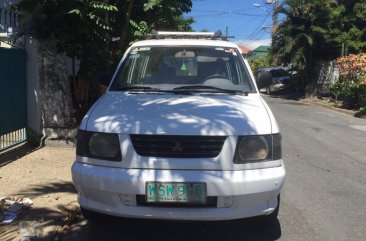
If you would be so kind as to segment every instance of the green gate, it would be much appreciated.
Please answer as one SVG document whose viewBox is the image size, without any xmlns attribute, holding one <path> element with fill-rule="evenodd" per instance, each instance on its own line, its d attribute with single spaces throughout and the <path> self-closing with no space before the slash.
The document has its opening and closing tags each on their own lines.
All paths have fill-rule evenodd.
<svg viewBox="0 0 366 241">
<path fill-rule="evenodd" d="M 26 125 L 27 121 L 26 96 L 26 54 L 24 50 L 18 49 L 12 49 L 0 48 L 0 152 L 4 150 L 26 141 Z"/>
</svg>

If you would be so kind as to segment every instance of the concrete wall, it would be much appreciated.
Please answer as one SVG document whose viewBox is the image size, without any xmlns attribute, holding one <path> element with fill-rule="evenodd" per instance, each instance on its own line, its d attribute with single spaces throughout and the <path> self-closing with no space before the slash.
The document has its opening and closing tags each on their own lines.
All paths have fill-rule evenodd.
<svg viewBox="0 0 366 241">
<path fill-rule="evenodd" d="M 27 55 L 27 61 L 26 59 L 27 67 L 27 126 L 35 131 L 40 134 L 41 130 L 41 123 L 39 101 L 39 79 L 38 56 L 38 41 L 30 36 L 25 36 L 24 41 L 24 47 L 26 51 Z"/>
</svg>

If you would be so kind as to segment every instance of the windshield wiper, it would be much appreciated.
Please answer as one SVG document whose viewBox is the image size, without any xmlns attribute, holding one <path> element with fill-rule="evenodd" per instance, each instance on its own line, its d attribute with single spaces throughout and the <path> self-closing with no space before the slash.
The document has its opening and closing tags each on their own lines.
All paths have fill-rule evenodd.
<svg viewBox="0 0 366 241">
<path fill-rule="evenodd" d="M 205 85 L 184 85 L 186 86 L 182 86 L 174 88 L 173 90 L 213 90 L 225 93 L 234 94 L 242 94 L 246 95 L 249 93 L 242 91 L 226 89 L 223 89 L 218 87 Z"/>
<path fill-rule="evenodd" d="M 169 93 L 185 95 L 193 95 L 190 92 L 182 90 L 163 90 L 158 88 L 154 88 L 147 86 L 131 85 L 133 86 L 125 86 L 115 89 L 118 91 L 133 91 L 150 92 L 158 92 Z"/>
<path fill-rule="evenodd" d="M 130 85 L 132 86 L 123 86 L 116 89 L 114 90 L 121 91 L 128 91 L 132 90 L 133 92 L 133 90 L 144 91 L 157 91 L 161 90 L 157 88 L 153 88 L 148 86 Z"/>
</svg>

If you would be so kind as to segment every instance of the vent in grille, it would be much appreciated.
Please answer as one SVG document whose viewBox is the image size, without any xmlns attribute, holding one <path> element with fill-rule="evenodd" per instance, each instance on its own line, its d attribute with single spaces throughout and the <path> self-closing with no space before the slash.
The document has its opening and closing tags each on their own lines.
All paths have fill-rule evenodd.
<svg viewBox="0 0 366 241">
<path fill-rule="evenodd" d="M 136 152 L 141 156 L 156 157 L 163 157 L 186 158 L 210 158 L 218 156 L 221 151 L 224 142 L 226 138 L 225 136 L 185 136 L 163 135 L 130 135 L 132 143 Z"/>
</svg>

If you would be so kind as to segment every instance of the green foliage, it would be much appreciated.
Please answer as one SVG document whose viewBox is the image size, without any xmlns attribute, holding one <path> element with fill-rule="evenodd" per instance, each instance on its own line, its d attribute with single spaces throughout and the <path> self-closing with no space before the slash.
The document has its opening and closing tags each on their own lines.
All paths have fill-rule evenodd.
<svg viewBox="0 0 366 241">
<path fill-rule="evenodd" d="M 273 54 L 277 63 L 287 63 L 292 62 L 298 69 L 311 68 L 313 63 L 319 61 L 327 61 L 332 60 L 344 54 L 351 53 L 358 53 L 366 51 L 366 17 L 366 0 L 355 1 L 343 0 L 325 0 L 321 1 L 317 0 L 284 0 L 279 9 L 279 12 L 285 15 L 286 19 L 281 23 L 273 40 Z"/>
<path fill-rule="evenodd" d="M 183 31 L 191 31 L 191 24 L 195 21 L 191 18 L 187 18 L 183 17 L 183 13 L 187 13 L 191 10 L 192 4 L 191 0 L 186 0 L 182 1 L 178 0 L 143 0 L 143 8 L 135 7 L 133 8 L 131 14 L 131 18 L 129 22 L 131 28 L 128 35 L 128 42 L 132 43 L 133 42 L 139 39 L 153 30 L 160 30 Z M 123 10 L 119 13 L 123 14 Z"/>
<path fill-rule="evenodd" d="M 150 33 L 151 31 L 148 25 L 145 21 L 140 21 L 140 22 L 138 25 L 135 21 L 131 20 L 130 21 L 131 26 L 136 30 L 133 32 L 133 36 L 137 38 L 140 38 Z"/>
<path fill-rule="evenodd" d="M 37 38 L 53 38 L 57 41 L 60 52 L 65 52 L 68 56 L 77 58 L 81 60 L 79 74 L 88 80 L 99 71 L 108 69 L 118 56 L 127 48 L 129 43 L 141 38 L 155 29 L 160 30 L 170 30 L 187 31 L 191 30 L 191 24 L 194 22 L 192 18 L 184 18 L 182 14 L 191 11 L 192 4 L 192 0 L 117 0 L 113 1 L 93 0 L 23 0 L 14 7 L 23 13 L 22 21 L 24 28 L 27 32 L 35 32 Z M 111 42 L 112 37 L 120 37 L 121 41 L 119 48 L 116 48 L 116 43 Z"/>
<path fill-rule="evenodd" d="M 81 59 L 79 75 L 87 79 L 94 74 L 101 68 L 105 68 L 108 61 L 105 61 L 109 54 L 108 43 L 108 37 L 111 32 L 111 26 L 109 22 L 109 15 L 118 11 L 117 6 L 102 1 L 90 0 L 23 0 L 18 4 L 14 6 L 23 13 L 21 21 L 25 30 L 31 32 L 35 32 L 36 37 L 40 39 L 55 39 L 58 44 L 58 49 L 70 57 Z"/>
<path fill-rule="evenodd" d="M 366 107 L 360 107 L 358 111 L 360 114 L 366 114 Z"/>
<path fill-rule="evenodd" d="M 347 108 L 351 108 L 359 105 L 359 101 L 366 91 L 366 89 L 365 85 L 362 81 L 358 79 L 354 80 L 351 81 L 351 80 L 342 76 L 341 76 L 339 80 L 334 83 L 329 85 L 329 89 L 335 98 L 335 100 L 338 100 L 343 101 L 344 106 Z"/>
<path fill-rule="evenodd" d="M 144 5 L 144 11 L 152 10 L 154 7 L 158 7 L 160 4 L 161 6 L 162 0 L 151 0 L 147 1 L 146 3 L 144 3 L 143 7 Z"/>
<path fill-rule="evenodd" d="M 272 53 L 274 61 L 277 65 L 282 64 L 287 64 L 291 63 L 300 71 L 306 70 L 311 61 L 312 48 L 314 43 L 313 30 L 310 23 L 311 19 L 309 15 L 308 15 L 311 10 L 309 3 L 303 0 L 285 0 L 280 6 L 278 11 L 287 16 L 286 20 L 282 23 L 280 25 L 273 39 L 273 48 Z"/>
<path fill-rule="evenodd" d="M 254 73 L 258 70 L 257 69 L 269 67 L 271 66 L 271 59 L 269 54 L 268 54 L 261 56 L 257 58 L 249 63 L 251 68 Z"/>
<path fill-rule="evenodd" d="M 336 100 L 341 100 L 347 108 L 353 107 L 361 105 L 366 105 L 363 103 L 366 96 L 366 54 L 361 54 L 357 55 L 351 54 L 350 55 L 343 57 L 338 58 L 336 62 L 339 70 L 340 76 L 339 80 L 330 86 L 330 90 Z"/>
</svg>

